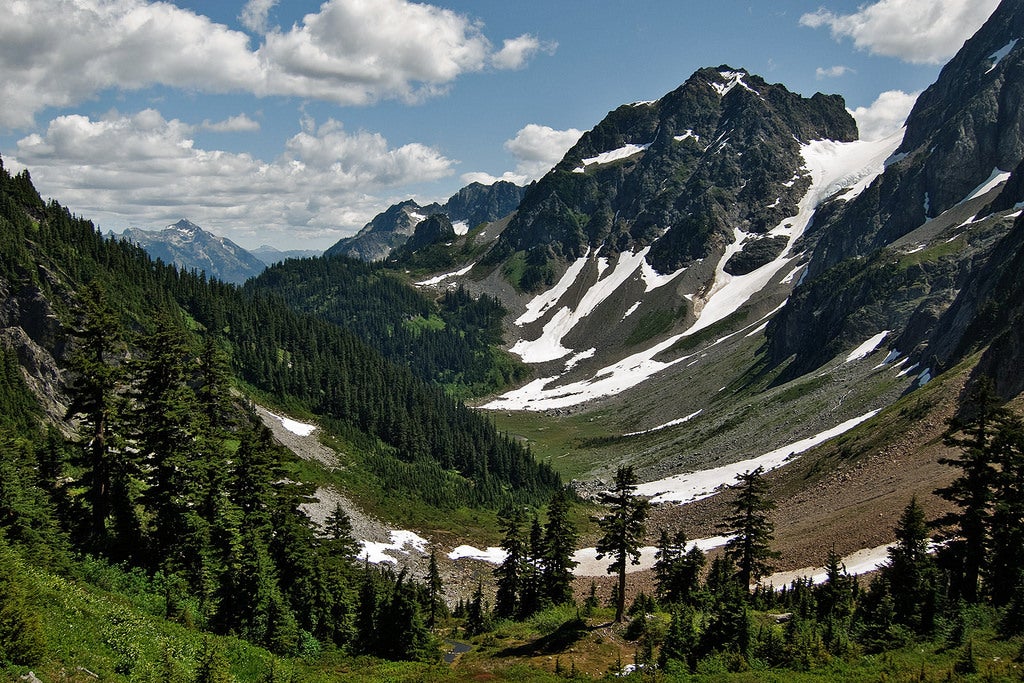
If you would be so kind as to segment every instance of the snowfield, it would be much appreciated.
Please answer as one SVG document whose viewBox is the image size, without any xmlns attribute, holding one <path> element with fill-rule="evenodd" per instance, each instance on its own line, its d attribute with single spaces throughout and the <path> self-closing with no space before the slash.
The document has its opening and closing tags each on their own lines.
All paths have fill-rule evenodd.
<svg viewBox="0 0 1024 683">
<path fill-rule="evenodd" d="M 792 253 L 794 243 L 804 233 L 820 203 L 845 188 L 844 198 L 848 200 L 860 193 L 882 172 L 903 138 L 903 129 L 878 141 L 837 142 L 819 139 L 802 145 L 801 152 L 812 184 L 798 205 L 797 214 L 782 221 L 769 234 L 788 238 L 788 245 L 777 258 L 745 275 L 731 276 L 723 270 L 731 255 L 742 249 L 746 234 L 736 229 L 734 239 L 716 264 L 714 280 L 701 297 L 693 296 L 697 319 L 690 328 L 651 347 L 598 370 L 587 379 L 559 385 L 560 375 L 542 378 L 495 398 L 482 408 L 496 410 L 544 410 L 574 406 L 593 399 L 610 396 L 638 385 L 653 375 L 691 356 L 660 363 L 653 358 L 682 338 L 700 331 L 736 312 L 785 268 L 789 268 L 786 278 L 791 281 L 798 269 L 792 263 L 799 255 Z M 648 292 L 674 280 L 682 271 L 659 276 L 646 261 L 648 247 L 638 252 L 621 254 L 614 265 L 599 269 L 599 277 L 574 307 L 562 301 L 579 279 L 588 263 L 596 259 L 589 252 L 571 264 L 557 284 L 528 303 L 525 311 L 514 323 L 521 327 L 550 316 L 538 336 L 518 340 L 511 350 L 528 363 L 542 363 L 570 356 L 576 351 L 564 345 L 564 337 L 639 271 Z M 746 85 L 737 77 L 733 85 Z"/>
</svg>

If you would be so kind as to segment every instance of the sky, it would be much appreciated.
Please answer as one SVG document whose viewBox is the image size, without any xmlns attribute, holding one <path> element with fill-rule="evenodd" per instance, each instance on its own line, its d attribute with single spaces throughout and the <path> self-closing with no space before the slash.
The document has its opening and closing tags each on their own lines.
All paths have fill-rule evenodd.
<svg viewBox="0 0 1024 683">
<path fill-rule="evenodd" d="M 184 217 L 249 249 L 266 244 L 282 249 L 323 249 L 354 233 L 389 205 L 411 198 L 423 204 L 445 200 L 468 183 L 505 179 L 524 184 L 542 176 L 582 135 L 620 104 L 661 98 L 703 66 L 741 67 L 808 97 L 818 91 L 843 95 L 866 140 L 897 130 L 920 91 L 934 81 L 943 65 L 991 14 L 999 0 L 778 0 L 774 2 L 722 0 L 442 0 L 436 4 L 387 0 L 0 0 L 0 155 L 9 171 L 28 169 L 38 189 L 109 232 L 131 227 L 159 229 Z"/>
</svg>

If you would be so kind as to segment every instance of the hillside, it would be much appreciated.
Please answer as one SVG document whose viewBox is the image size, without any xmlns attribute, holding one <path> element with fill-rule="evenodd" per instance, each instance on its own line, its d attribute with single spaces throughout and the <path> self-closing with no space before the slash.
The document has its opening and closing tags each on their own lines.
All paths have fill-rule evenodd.
<svg viewBox="0 0 1024 683">
<path fill-rule="evenodd" d="M 138 228 L 129 228 L 121 233 L 121 237 L 143 248 L 151 257 L 176 266 L 183 271 L 195 270 L 226 282 L 239 284 L 263 271 L 265 264 L 262 260 L 228 239 L 213 234 L 185 219 L 183 219 L 161 230 L 145 230 Z"/>
</svg>

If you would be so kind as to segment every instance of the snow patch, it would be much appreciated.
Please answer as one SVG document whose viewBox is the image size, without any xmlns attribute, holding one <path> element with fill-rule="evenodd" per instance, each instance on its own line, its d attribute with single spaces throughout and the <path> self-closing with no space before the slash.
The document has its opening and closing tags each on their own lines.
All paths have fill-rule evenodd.
<svg viewBox="0 0 1024 683">
<path fill-rule="evenodd" d="M 692 138 L 699 143 L 699 136 L 691 129 L 687 129 L 683 135 L 674 136 L 673 139 L 679 142 L 685 141 L 687 139 Z"/>
<path fill-rule="evenodd" d="M 891 363 L 901 356 L 901 352 L 897 349 L 892 349 L 882 361 L 871 369 L 874 370 L 881 368 Z"/>
<path fill-rule="evenodd" d="M 520 327 L 538 320 L 549 310 L 556 305 L 561 298 L 575 282 L 588 262 L 589 248 L 588 252 L 571 264 L 555 286 L 536 297 L 527 304 L 525 312 L 513 322 Z"/>
<path fill-rule="evenodd" d="M 767 471 L 780 467 L 796 456 L 828 440 L 846 432 L 874 416 L 881 411 L 873 410 L 812 436 L 774 450 L 754 458 L 714 468 L 672 476 L 667 478 L 638 485 L 636 491 L 639 495 L 650 496 L 652 503 L 674 502 L 682 504 L 713 496 L 720 487 L 733 484 L 738 475 L 760 467 Z"/>
<path fill-rule="evenodd" d="M 304 423 L 267 411 L 272 417 L 280 421 L 285 430 L 297 435 L 305 437 L 310 435 L 316 429 L 315 425 Z"/>
<path fill-rule="evenodd" d="M 624 320 L 628 317 L 639 308 L 642 302 L 638 301 L 632 305 L 622 316 L 622 320 Z"/>
<path fill-rule="evenodd" d="M 501 564 L 507 556 L 506 551 L 499 547 L 489 547 L 482 550 L 469 545 L 460 545 L 447 554 L 450 560 L 469 559 L 479 560 L 497 565 Z"/>
<path fill-rule="evenodd" d="M 465 235 L 469 232 L 469 227 L 468 222 L 464 221 L 457 221 L 452 224 L 453 229 L 456 234 L 460 236 Z"/>
<path fill-rule="evenodd" d="M 397 564 L 398 560 L 391 553 L 398 552 L 408 554 L 414 552 L 425 554 L 429 542 L 414 532 L 406 530 L 390 530 L 390 542 L 360 541 L 361 549 L 358 557 L 375 564 L 386 562 Z"/>
<path fill-rule="evenodd" d="M 651 247 L 647 247 L 637 253 L 625 252 L 620 254 L 616 263 L 606 276 L 603 271 L 597 282 L 587 290 L 574 309 L 564 306 L 546 323 L 540 336 L 534 340 L 521 339 L 509 350 L 520 356 L 525 363 L 539 363 L 557 359 L 569 354 L 573 351 L 562 345 L 562 339 L 580 322 L 585 319 L 637 271 Z M 533 310 L 547 311 L 546 302 L 552 299 L 546 294 L 542 294 L 533 301 L 541 299 L 546 300 Z M 526 312 L 515 323 L 529 319 L 534 302 L 531 302 Z M 573 283 L 583 268 L 571 275 Z M 568 271 L 559 284 L 568 279 Z M 577 265 L 580 259 L 573 266 Z"/>
<path fill-rule="evenodd" d="M 475 262 L 457 271 L 452 272 L 439 275 L 430 279 L 414 283 L 417 286 L 431 286 L 436 285 L 449 278 L 462 276 L 469 272 L 475 265 Z"/>
<path fill-rule="evenodd" d="M 989 178 L 973 190 L 959 203 L 962 204 L 985 194 L 1004 182 L 1010 177 L 1011 173 L 1002 170 L 998 168 L 994 168 Z"/>
<path fill-rule="evenodd" d="M 593 165 L 597 165 L 609 163 L 630 157 L 640 153 L 649 148 L 651 143 L 641 145 L 631 144 L 627 144 L 620 148 L 599 154 L 597 156 L 583 159 L 581 163 L 584 165 L 573 169 L 573 173 L 584 173 L 587 167 Z"/>
<path fill-rule="evenodd" d="M 581 361 L 594 356 L 596 353 L 596 348 L 592 348 L 578 353 L 565 362 L 565 371 L 567 372 L 573 368 L 577 364 Z"/>
<path fill-rule="evenodd" d="M 891 331 L 885 330 L 870 338 L 855 349 L 849 354 L 845 361 L 847 363 L 864 358 L 874 352 L 882 341 Z"/>
<path fill-rule="evenodd" d="M 848 575 L 858 575 L 877 570 L 887 564 L 889 558 L 888 551 L 895 544 L 887 544 L 871 548 L 858 550 L 842 558 L 842 562 Z M 823 584 L 827 579 L 827 570 L 823 567 L 809 567 L 800 569 L 775 573 L 761 580 L 761 585 L 781 588 L 789 585 L 797 579 L 810 579 L 813 584 Z"/>
</svg>

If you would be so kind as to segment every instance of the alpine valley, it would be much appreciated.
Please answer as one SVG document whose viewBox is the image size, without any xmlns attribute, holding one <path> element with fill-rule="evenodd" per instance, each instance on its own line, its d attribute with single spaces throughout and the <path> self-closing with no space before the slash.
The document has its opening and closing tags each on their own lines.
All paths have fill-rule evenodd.
<svg viewBox="0 0 1024 683">
<path fill-rule="evenodd" d="M 319 256 L 260 260 L 184 220 L 156 236 L 141 230 L 110 238 L 35 191 L 29 173 L 0 173 L 0 665 L 5 673 L 40 680 L 560 680 L 627 676 L 657 680 L 1021 680 L 1024 601 L 1024 289 L 1024 2 L 1005 0 L 920 96 L 901 130 L 881 140 L 864 140 L 840 96 L 798 94 L 736 66 L 703 67 L 659 100 L 620 105 L 588 131 L 545 176 L 527 186 L 470 184 L 443 204 L 398 203 Z M 192 260 L 157 251 L 172 243 Z"/>
</svg>

